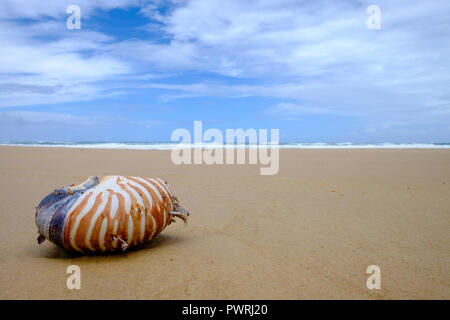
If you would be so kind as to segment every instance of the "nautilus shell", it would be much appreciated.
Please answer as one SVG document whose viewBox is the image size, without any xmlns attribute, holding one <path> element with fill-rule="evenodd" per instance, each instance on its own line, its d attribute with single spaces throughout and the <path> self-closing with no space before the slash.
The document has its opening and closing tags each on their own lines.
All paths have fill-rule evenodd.
<svg viewBox="0 0 450 320">
<path fill-rule="evenodd" d="M 102 178 L 91 177 L 80 185 L 55 190 L 44 198 L 36 209 L 35 219 L 39 234 L 38 243 L 42 243 L 46 239 L 66 249 L 78 251 L 82 253 L 112 251 L 119 249 L 125 250 L 130 247 L 146 242 L 158 234 L 169 224 L 174 221 L 174 217 L 180 218 L 186 222 L 189 214 L 179 203 L 172 190 L 166 182 L 158 178 L 153 179 L 127 176 L 106 176 Z"/>
</svg>

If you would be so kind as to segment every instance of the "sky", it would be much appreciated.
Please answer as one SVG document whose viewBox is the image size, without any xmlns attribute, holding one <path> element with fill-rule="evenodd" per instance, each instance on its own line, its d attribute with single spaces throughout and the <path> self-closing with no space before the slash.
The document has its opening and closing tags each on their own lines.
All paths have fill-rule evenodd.
<svg viewBox="0 0 450 320">
<path fill-rule="evenodd" d="M 382 0 L 314 0 L 96 0 L 0 0 L 0 141 L 79 141 L 166 142 L 177 127 L 193 131 L 193 120 L 202 120 L 204 128 L 280 129 L 280 142 L 387 142 L 410 143 L 450 142 L 450 1 Z M 67 29 L 69 5 L 77 5 L 81 10 L 81 29 Z M 380 7 L 380 29 L 369 29 L 366 24 L 371 15 L 366 10 L 371 4 Z"/>
</svg>

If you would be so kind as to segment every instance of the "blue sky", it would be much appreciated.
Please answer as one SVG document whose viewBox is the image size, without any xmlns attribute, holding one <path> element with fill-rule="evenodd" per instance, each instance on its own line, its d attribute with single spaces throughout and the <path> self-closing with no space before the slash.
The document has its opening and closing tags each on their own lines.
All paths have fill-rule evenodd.
<svg viewBox="0 0 450 320">
<path fill-rule="evenodd" d="M 169 141 L 172 131 L 177 128 L 192 129 L 194 120 L 203 120 L 203 128 L 279 128 L 281 142 L 450 142 L 450 17 L 450 2 L 446 0 L 422 1 L 407 0 L 377 1 L 229 0 L 97 0 L 50 0 L 46 1 L 2 0 L 0 4 L 0 141 Z M 73 3 L 81 8 L 81 30 L 66 29 L 66 8 Z M 381 8 L 381 30 L 368 30 L 366 8 L 374 3 Z"/>
</svg>

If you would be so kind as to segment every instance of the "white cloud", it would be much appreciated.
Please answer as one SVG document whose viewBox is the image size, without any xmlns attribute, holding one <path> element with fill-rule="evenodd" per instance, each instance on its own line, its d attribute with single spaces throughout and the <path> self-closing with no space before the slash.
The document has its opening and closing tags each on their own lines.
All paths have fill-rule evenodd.
<svg viewBox="0 0 450 320">
<path fill-rule="evenodd" d="M 269 108 L 264 111 L 268 114 L 275 116 L 292 116 L 311 115 L 336 114 L 340 114 L 339 110 L 334 110 L 326 109 L 322 108 L 312 107 L 290 103 L 283 102 Z"/>
<path fill-rule="evenodd" d="M 366 29 L 366 7 L 372 3 L 357 1 L 245 1 L 193 0 L 188 1 L 161 20 L 165 23 L 165 31 L 173 40 L 167 44 L 160 44 L 140 42 L 139 46 L 149 45 L 140 55 L 148 62 L 165 69 L 186 71 L 191 70 L 211 72 L 243 79 L 252 78 L 248 85 L 233 85 L 226 81 L 219 83 L 203 82 L 184 84 L 152 84 L 146 87 L 171 90 L 161 98 L 169 99 L 204 96 L 235 97 L 256 96 L 298 100 L 292 106 L 308 106 L 308 112 L 352 115 L 362 117 L 396 118 L 417 121 L 421 119 L 433 119 L 439 122 L 445 116 L 449 121 L 450 95 L 447 88 L 450 84 L 450 44 L 446 30 L 450 30 L 450 21 L 445 14 L 450 8 L 449 1 L 382 1 L 378 3 L 382 13 L 382 29 L 378 31 Z M 279 113 L 293 114 L 293 108 L 272 107 Z M 295 110 L 306 112 L 304 107 Z"/>
<path fill-rule="evenodd" d="M 44 2 L 32 0 L 2 0 L 0 3 L 0 18 L 8 19 L 23 18 L 36 19 L 44 17 L 50 17 L 54 18 L 59 17 L 66 16 L 66 10 L 68 6 L 75 4 L 82 8 L 82 15 L 88 15 L 97 9 L 108 10 L 116 8 L 126 8 L 132 6 L 137 6 L 142 1 L 136 0 L 76 0 L 47 0 Z"/>
<path fill-rule="evenodd" d="M 3 126 L 21 126 L 40 125 L 51 126 L 55 125 L 59 126 L 78 127 L 116 125 L 123 125 L 140 126 L 146 128 L 165 124 L 165 122 L 160 120 L 136 120 L 123 117 L 96 116 L 76 115 L 67 113 L 51 112 L 18 111 L 17 111 L 0 111 L 0 124 Z"/>
<path fill-rule="evenodd" d="M 381 3 L 384 20 L 381 31 L 368 31 L 365 24 L 368 16 L 365 11 L 366 6 L 361 2 L 346 1 L 342 2 L 330 1 L 246 1 L 192 0 L 174 10 L 162 19 L 166 26 L 164 30 L 173 40 L 168 44 L 157 44 L 143 41 L 135 44 L 149 47 L 141 54 L 157 65 L 160 61 L 167 68 L 166 54 L 176 54 L 181 51 L 185 60 L 174 59 L 170 66 L 175 69 L 193 68 L 207 71 L 250 77 L 270 75 L 275 78 L 298 77 L 322 75 L 351 77 L 351 72 L 362 72 L 368 76 L 382 76 L 390 66 L 394 68 L 413 67 L 411 71 L 420 73 L 421 69 L 413 64 L 414 60 L 424 60 L 428 55 L 428 48 L 422 46 L 439 43 L 445 37 L 432 31 L 437 28 L 444 31 L 449 25 L 449 21 L 435 18 L 443 16 L 441 7 L 445 6 L 444 1 L 426 3 L 415 1 L 396 1 L 394 5 L 387 2 Z M 404 21 L 406 16 L 412 21 L 421 21 L 431 26 L 412 32 L 418 26 Z M 403 59 L 407 55 L 409 61 Z"/>
<path fill-rule="evenodd" d="M 128 64 L 120 59 L 103 52 L 102 47 L 111 41 L 111 37 L 96 32 L 86 31 L 72 33 L 54 22 L 41 22 L 30 25 L 22 25 L 16 22 L 4 22 L 0 23 L 0 96 L 0 106 L 17 106 L 47 103 L 56 103 L 87 100 L 108 94 L 105 87 L 97 83 L 130 72 Z M 41 40 L 46 38 L 51 36 L 51 40 Z M 90 50 L 94 54 L 85 54 Z"/>
<path fill-rule="evenodd" d="M 41 125 L 43 124 L 48 125 L 52 124 L 74 126 L 86 126 L 95 125 L 99 123 L 99 119 L 94 117 L 80 116 L 70 114 L 62 113 L 41 112 L 23 111 L 8 111 L 4 112 L 0 112 L 0 122 L 4 125 L 31 125 Z"/>
<path fill-rule="evenodd" d="M 85 100 L 110 94 L 113 87 L 108 81 L 115 80 L 114 89 L 127 91 L 129 79 L 134 77 L 141 87 L 167 90 L 162 99 L 171 99 L 204 96 L 231 97 L 253 96 L 279 99 L 279 103 L 265 111 L 280 116 L 304 113 L 349 115 L 360 117 L 372 117 L 375 126 L 381 127 L 385 124 L 414 123 L 439 123 L 450 120 L 450 96 L 448 89 L 450 82 L 450 43 L 448 39 L 450 2 L 446 0 L 426 1 L 413 0 L 377 1 L 381 9 L 382 19 L 381 30 L 367 30 L 366 25 L 366 8 L 372 1 L 234 0 L 140 1 L 128 0 L 77 1 L 87 18 L 97 9 L 106 10 L 118 7 L 141 6 L 140 14 L 148 18 L 153 37 L 155 30 L 160 31 L 161 39 L 143 38 L 119 40 L 101 33 L 82 29 L 80 33 L 70 33 L 53 20 L 47 21 L 44 17 L 62 18 L 66 16 L 65 7 L 73 1 L 49 1 L 44 5 L 35 1 L 3 0 L 0 4 L 0 17 L 11 19 L 27 17 L 39 20 L 29 25 L 21 25 L 13 21 L 0 21 L 0 106 L 5 106 Z M 160 83 L 152 77 L 146 79 L 141 76 L 142 72 L 165 74 L 188 74 L 192 71 L 196 73 L 217 74 L 235 78 L 239 81 L 194 81 L 182 84 Z M 53 36 L 43 41 L 43 34 Z M 160 11 L 161 6 L 170 7 Z"/>
</svg>

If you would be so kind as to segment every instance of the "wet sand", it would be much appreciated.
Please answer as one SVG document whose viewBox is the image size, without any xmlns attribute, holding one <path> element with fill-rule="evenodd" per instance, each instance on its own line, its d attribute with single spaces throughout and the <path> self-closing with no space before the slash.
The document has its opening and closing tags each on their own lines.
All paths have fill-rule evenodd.
<svg viewBox="0 0 450 320">
<path fill-rule="evenodd" d="M 0 235 L 0 299 L 425 299 L 450 299 L 450 150 L 378 150 L 280 150 L 280 170 L 276 176 L 260 176 L 258 165 L 172 165 L 169 151 L 109 150 L 20 147 L 0 147 Z M 180 200 L 191 212 L 189 224 L 185 226 L 180 222 L 170 225 L 152 241 L 136 250 L 98 256 L 82 256 L 68 252 L 46 241 L 41 246 L 36 243 L 37 231 L 34 221 L 34 208 L 44 196 L 56 188 L 82 182 L 90 175 L 101 175 L 115 174 L 165 178 L 169 182 Z M 74 264 L 81 268 L 81 290 L 69 290 L 66 286 L 66 267 Z M 381 269 L 381 290 L 369 290 L 366 286 L 366 267 L 377 264 Z"/>
</svg>

